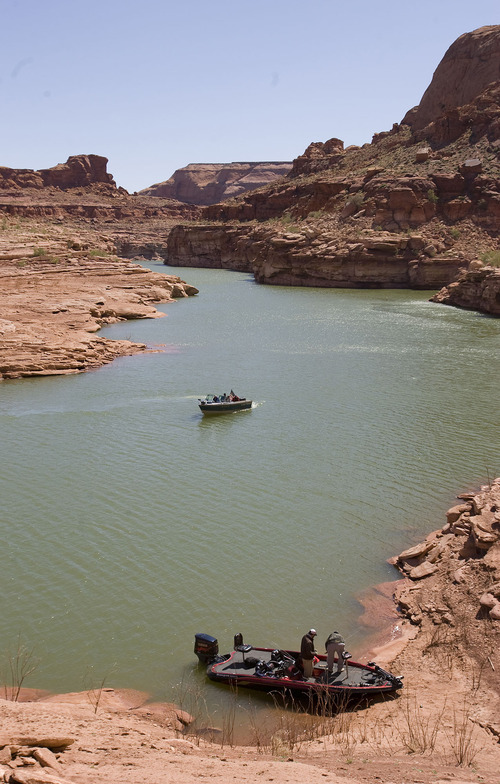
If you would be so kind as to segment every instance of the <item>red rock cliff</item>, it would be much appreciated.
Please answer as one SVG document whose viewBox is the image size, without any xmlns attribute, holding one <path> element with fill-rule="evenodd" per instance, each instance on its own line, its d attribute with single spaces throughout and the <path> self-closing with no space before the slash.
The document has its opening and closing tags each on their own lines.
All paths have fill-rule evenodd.
<svg viewBox="0 0 500 784">
<path fill-rule="evenodd" d="M 432 81 L 426 90 L 419 105 L 408 112 L 402 122 L 411 126 L 414 131 L 422 129 L 437 118 L 456 108 L 471 102 L 493 82 L 500 80 L 500 25 L 483 27 L 460 36 L 449 48 L 435 71 Z"/>
<path fill-rule="evenodd" d="M 102 156 L 91 154 L 70 156 L 66 162 L 47 169 L 35 170 L 0 167 L 0 188 L 4 189 L 56 187 L 63 190 L 97 184 L 107 185 L 116 188 L 116 184 L 111 174 L 107 173 L 108 158 Z"/>
<path fill-rule="evenodd" d="M 287 162 L 237 162 L 235 163 L 211 164 L 207 163 L 191 164 L 181 169 L 177 170 L 169 180 L 151 186 L 141 191 L 139 195 L 154 196 L 175 199 L 190 204 L 207 206 L 237 196 L 245 192 L 267 185 L 284 176 L 290 171 L 292 164 Z"/>
</svg>

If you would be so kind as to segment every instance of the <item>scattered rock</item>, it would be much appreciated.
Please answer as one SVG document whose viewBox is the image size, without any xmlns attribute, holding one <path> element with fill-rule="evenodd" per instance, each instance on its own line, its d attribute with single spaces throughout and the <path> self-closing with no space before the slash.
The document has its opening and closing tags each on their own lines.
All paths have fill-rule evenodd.
<svg viewBox="0 0 500 784">
<path fill-rule="evenodd" d="M 415 580 L 419 580 L 427 577 L 437 571 L 437 566 L 429 561 L 425 561 L 419 565 L 414 567 L 410 570 L 409 575 L 410 579 Z"/>
</svg>

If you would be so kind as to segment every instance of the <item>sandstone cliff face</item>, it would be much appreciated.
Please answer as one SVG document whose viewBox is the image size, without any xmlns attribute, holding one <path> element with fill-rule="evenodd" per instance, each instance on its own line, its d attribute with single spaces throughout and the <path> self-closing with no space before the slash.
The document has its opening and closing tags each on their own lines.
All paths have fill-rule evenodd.
<svg viewBox="0 0 500 784">
<path fill-rule="evenodd" d="M 493 82 L 500 80 L 500 26 L 486 26 L 460 36 L 449 48 L 435 72 L 431 83 L 425 92 L 419 105 L 408 112 L 402 122 L 411 126 L 415 131 L 423 128 L 430 123 L 451 110 L 465 105 L 471 102 Z"/>
<path fill-rule="evenodd" d="M 71 155 L 64 164 L 59 164 L 52 168 L 35 171 L 31 170 L 13 169 L 6 167 L 0 167 L 0 189 L 13 189 L 32 188 L 39 189 L 49 187 L 55 187 L 64 190 L 90 185 L 99 184 L 109 186 L 116 190 L 116 184 L 111 174 L 107 173 L 107 167 L 108 159 L 100 155 Z"/>
<path fill-rule="evenodd" d="M 394 288 L 433 289 L 455 279 L 464 262 L 460 257 L 442 255 L 431 258 L 422 253 L 427 242 L 419 234 L 411 234 L 403 237 L 389 233 L 376 233 L 368 229 L 364 235 L 340 239 L 337 233 L 320 232 L 313 227 L 305 227 L 300 231 L 278 233 L 273 229 L 251 225 L 229 227 L 213 225 L 198 225 L 194 227 L 180 225 L 173 228 L 168 237 L 168 264 L 175 266 L 221 268 L 251 272 L 259 283 L 321 287 Z"/>
<path fill-rule="evenodd" d="M 262 162 L 258 163 L 246 162 L 236 163 L 214 164 L 203 163 L 197 164 L 190 164 L 182 169 L 177 170 L 169 180 L 151 186 L 141 191 L 140 195 L 168 198 L 195 205 L 210 205 L 239 195 L 247 191 L 259 188 L 285 176 L 291 169 L 292 164 L 288 162 Z"/>
<path fill-rule="evenodd" d="M 117 188 L 112 175 L 107 172 L 107 158 L 95 155 L 77 155 L 69 157 L 67 162 L 48 169 L 35 170 L 25 170 L 0 167 L 0 213 L 11 216 L 40 219 L 47 218 L 58 221 L 67 219 L 110 224 L 126 221 L 137 226 L 141 235 L 144 224 L 152 221 L 189 220 L 197 217 L 200 208 L 173 200 L 132 196 L 123 188 Z M 145 244 L 140 240 L 134 244 L 140 246 Z"/>
</svg>

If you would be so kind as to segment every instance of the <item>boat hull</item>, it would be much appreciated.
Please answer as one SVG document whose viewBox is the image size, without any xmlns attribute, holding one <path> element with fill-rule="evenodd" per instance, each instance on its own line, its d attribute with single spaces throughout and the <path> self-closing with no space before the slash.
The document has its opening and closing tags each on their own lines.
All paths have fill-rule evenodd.
<svg viewBox="0 0 500 784">
<path fill-rule="evenodd" d="M 219 656 L 207 666 L 207 676 L 211 680 L 228 685 L 264 691 L 281 692 L 297 696 L 302 695 L 322 698 L 326 696 L 346 700 L 364 698 L 378 694 L 395 692 L 402 687 L 402 680 L 372 663 L 366 665 L 348 660 L 339 674 L 328 674 L 325 655 L 318 655 L 313 676 L 306 679 L 296 665 L 300 653 L 293 651 L 277 651 L 272 649 L 251 647 L 250 651 L 242 652 L 236 649 L 224 656 Z M 283 667 L 284 657 L 276 654 L 284 654 L 287 658 Z"/>
<path fill-rule="evenodd" d="M 216 402 L 218 403 L 200 401 L 199 406 L 200 410 L 205 414 L 211 415 L 212 414 L 216 414 L 229 413 L 242 410 L 250 409 L 252 406 L 252 400 L 238 400 L 240 401 Z"/>
</svg>

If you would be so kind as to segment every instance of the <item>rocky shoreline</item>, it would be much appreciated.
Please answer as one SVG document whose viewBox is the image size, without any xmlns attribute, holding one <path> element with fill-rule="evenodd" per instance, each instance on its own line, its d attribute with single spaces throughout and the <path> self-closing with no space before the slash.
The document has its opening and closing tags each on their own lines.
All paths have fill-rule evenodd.
<svg viewBox="0 0 500 784">
<path fill-rule="evenodd" d="M 0 699 L 0 779 L 11 784 L 71 784 L 103 780 L 110 784 L 155 784 L 159 781 L 191 782 L 201 776 L 214 776 L 224 782 L 263 776 L 280 784 L 326 778 L 334 784 L 371 782 L 375 779 L 393 784 L 445 782 L 497 784 L 500 753 L 500 644 L 500 478 L 482 486 L 479 491 L 459 495 L 460 503 L 448 510 L 445 524 L 422 541 L 391 560 L 405 577 L 390 585 L 401 616 L 388 641 L 366 654 L 406 677 L 401 696 L 332 716 L 310 717 L 287 709 L 271 733 L 265 727 L 255 728 L 255 741 L 250 747 L 235 747 L 221 726 L 218 741 L 210 743 L 190 728 L 192 717 L 173 705 L 149 703 L 143 693 L 105 688 L 77 694 L 51 696 L 22 690 L 20 697 L 28 702 Z"/>
<path fill-rule="evenodd" d="M 117 357 L 148 350 L 147 346 L 127 340 L 110 340 L 96 335 L 103 325 L 130 319 L 158 317 L 162 315 L 154 305 L 197 294 L 197 289 L 176 276 L 152 272 L 137 264 L 116 256 L 115 244 L 109 234 L 97 231 L 92 226 L 77 224 L 67 220 L 60 224 L 37 219 L 25 218 L 21 221 L 4 217 L 0 239 L 0 380 L 77 373 L 102 366 Z"/>
</svg>

